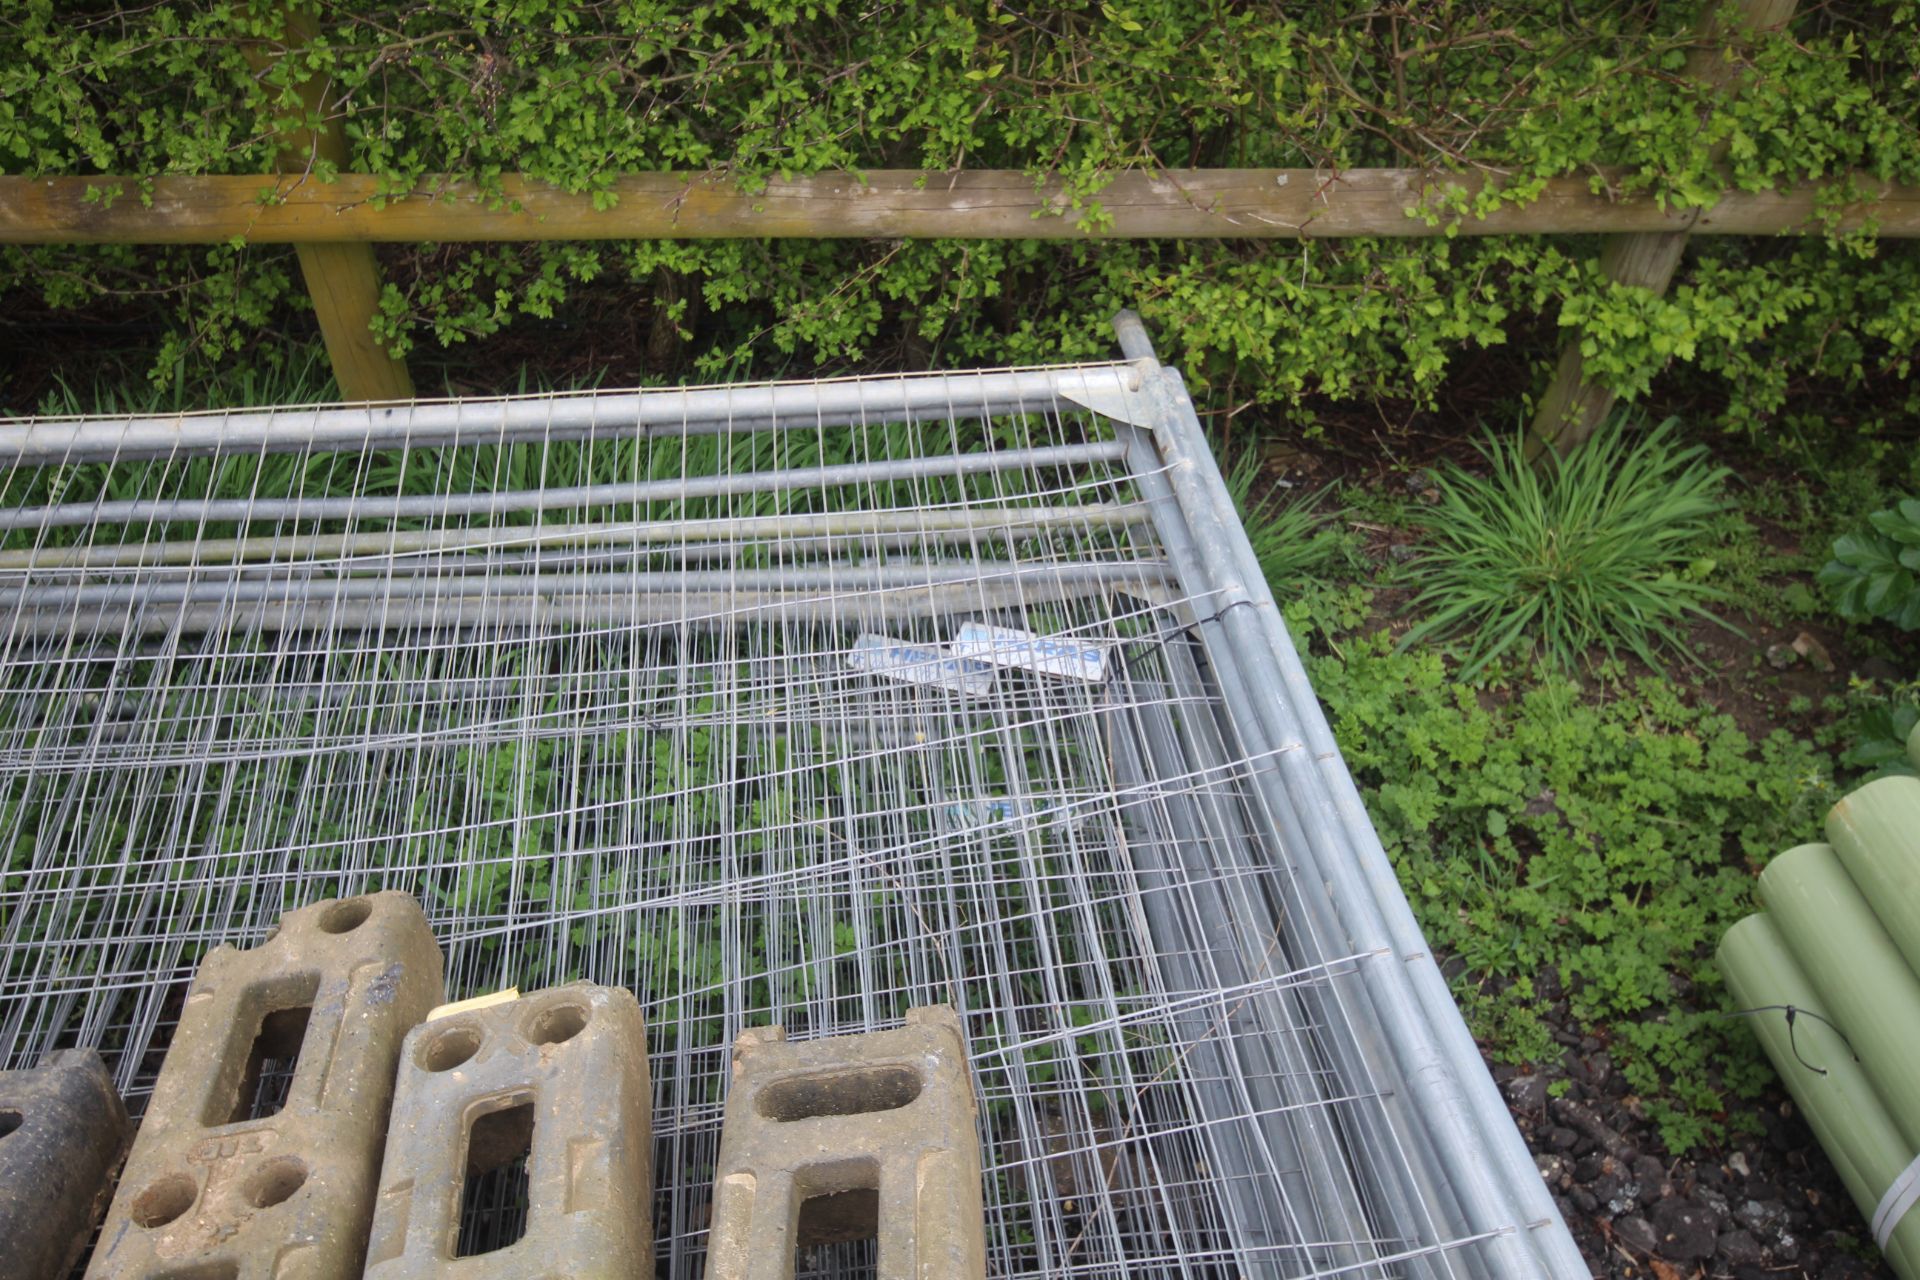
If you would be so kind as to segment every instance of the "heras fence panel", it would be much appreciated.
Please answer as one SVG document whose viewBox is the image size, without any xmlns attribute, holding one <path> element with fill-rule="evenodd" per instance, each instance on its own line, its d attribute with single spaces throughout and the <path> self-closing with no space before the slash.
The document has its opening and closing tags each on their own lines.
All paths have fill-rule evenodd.
<svg viewBox="0 0 1920 1280">
<path fill-rule="evenodd" d="M 386 887 L 418 894 L 446 950 L 450 996 L 584 980 L 633 988 L 646 1018 L 654 1093 L 655 1247 L 662 1275 L 700 1274 L 731 1045 L 742 1029 L 778 1023 L 794 1040 L 896 1027 L 912 1006 L 950 1004 L 963 1019 L 977 1099 L 991 1274 L 1511 1277 L 1586 1275 L 1397 888 L 1242 531 L 1183 384 L 1122 316 L 1123 361 L 1031 369 L 362 408 L 293 408 L 155 419 L 36 420 L 0 425 L 0 758 L 10 869 L 0 892 L 0 1062 L 23 1062 L 60 1043 L 99 1046 L 137 1112 L 169 1039 L 194 962 L 212 944 L 256 942 L 284 908 Z M 874 1251 L 858 1241 L 796 1257 L 799 1274 L 857 1273 Z"/>
</svg>

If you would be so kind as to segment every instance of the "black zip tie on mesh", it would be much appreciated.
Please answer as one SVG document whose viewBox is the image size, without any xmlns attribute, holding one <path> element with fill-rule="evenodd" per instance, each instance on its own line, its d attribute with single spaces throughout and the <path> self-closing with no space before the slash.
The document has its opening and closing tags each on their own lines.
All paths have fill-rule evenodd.
<svg viewBox="0 0 1920 1280">
<path fill-rule="evenodd" d="M 1783 1011 L 1789 1034 L 1789 1046 L 1796 1060 L 1805 1068 L 1821 1076 L 1826 1076 L 1828 1071 L 1807 1061 L 1798 1049 L 1796 1035 L 1796 1021 L 1799 1016 L 1809 1017 L 1828 1027 L 1842 1042 L 1856 1063 L 1859 1059 L 1845 1033 L 1830 1020 L 1816 1012 L 1789 1004 L 1770 1004 L 1732 1011 L 1721 1015 L 1729 1018 L 1755 1015 L 1772 1011 Z"/>
<path fill-rule="evenodd" d="M 1183 636 L 1195 642 L 1204 642 L 1198 630 L 1206 624 L 1220 621 L 1227 612 L 1239 607 L 1255 607 L 1252 600 L 1233 601 L 1215 612 L 1186 623 L 1173 622 L 1151 635 L 1136 638 L 1129 642 L 1122 642 L 1116 649 L 1116 657 L 1123 668 L 1128 658 L 1144 652 L 1163 650 L 1175 639 Z"/>
</svg>

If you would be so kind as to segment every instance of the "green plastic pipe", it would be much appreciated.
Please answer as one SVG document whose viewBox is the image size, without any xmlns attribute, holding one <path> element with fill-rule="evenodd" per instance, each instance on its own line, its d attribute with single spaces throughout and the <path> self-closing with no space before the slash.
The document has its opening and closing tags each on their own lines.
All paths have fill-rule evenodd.
<svg viewBox="0 0 1920 1280">
<path fill-rule="evenodd" d="M 1815 1006 L 1838 1026 L 1881 1102 L 1891 1114 L 1910 1153 L 1920 1148 L 1920 1013 L 1920 982 L 1829 845 L 1808 843 L 1775 858 L 1760 878 L 1760 892 L 1774 927 L 1816 993 Z"/>
<path fill-rule="evenodd" d="M 1798 1016 L 1790 1028 L 1783 1011 L 1763 1011 L 1741 1019 L 1751 1026 L 1864 1217 L 1870 1220 L 1887 1186 L 1906 1169 L 1914 1155 L 1897 1133 L 1893 1120 L 1838 1034 L 1811 1018 Z M 1786 1005 L 1827 1013 L 1767 914 L 1742 919 L 1728 931 L 1718 951 L 1718 962 L 1739 1009 Z M 1909 1214 L 1896 1226 L 1883 1253 L 1900 1280 L 1920 1280 L 1920 1210 Z"/>
<path fill-rule="evenodd" d="M 1887 777 L 1869 783 L 1839 801 L 1827 815 L 1826 834 L 1842 864 L 1904 956 L 1910 968 L 1920 972 L 1920 777 Z"/>
</svg>

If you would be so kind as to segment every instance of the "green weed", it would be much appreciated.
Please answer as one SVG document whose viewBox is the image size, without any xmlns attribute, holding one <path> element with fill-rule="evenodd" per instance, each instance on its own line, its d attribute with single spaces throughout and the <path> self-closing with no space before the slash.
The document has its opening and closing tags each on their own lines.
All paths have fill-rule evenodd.
<svg viewBox="0 0 1920 1280">
<path fill-rule="evenodd" d="M 1520 439 L 1491 440 L 1480 448 L 1490 472 L 1483 477 L 1449 465 L 1436 478 L 1441 501 L 1422 518 L 1430 546 L 1410 567 L 1421 590 L 1412 604 L 1427 615 L 1405 638 L 1403 646 L 1466 635 L 1463 677 L 1469 679 L 1508 652 L 1534 648 L 1566 670 L 1599 651 L 1614 657 L 1625 651 L 1657 669 L 1664 653 L 1691 656 L 1685 637 L 1686 625 L 1697 618 L 1727 625 L 1705 607 L 1724 595 L 1703 579 L 1713 566 L 1695 558 L 1719 511 L 1725 470 L 1707 462 L 1704 447 L 1679 445 L 1674 420 L 1640 435 L 1617 423 L 1571 455 L 1538 471 L 1525 460 Z"/>
<path fill-rule="evenodd" d="M 1439 653 L 1404 650 L 1378 634 L 1340 639 L 1337 652 L 1310 657 L 1311 676 L 1405 890 L 1431 941 L 1464 965 L 1457 991 L 1476 1033 L 1497 1058 L 1531 1063 L 1558 1052 L 1539 1018 L 1540 984 L 1549 975 L 1562 985 L 1571 1019 L 1602 1039 L 1676 1152 L 1716 1132 L 1729 1100 L 1751 1092 L 1764 1077 L 1763 1066 L 1720 1014 L 1711 951 L 1728 925 L 1751 910 L 1753 875 L 1774 853 L 1806 838 L 1835 794 L 1825 756 L 1780 731 L 1753 741 L 1727 717 L 1692 704 L 1681 689 L 1660 678 L 1610 685 L 1605 700 L 1553 673 L 1501 702 L 1450 676 Z M 1311 630 L 1310 603 L 1289 608 L 1294 624 Z"/>
<path fill-rule="evenodd" d="M 1850 621 L 1886 620 L 1906 631 L 1920 630 L 1920 519 L 1920 498 L 1906 497 L 1889 508 L 1872 512 L 1866 519 L 1870 528 L 1841 535 L 1832 545 L 1832 558 L 1821 570 L 1817 580 L 1832 592 L 1839 613 Z"/>
<path fill-rule="evenodd" d="M 1908 753 L 1908 744 L 1920 719 L 1920 683 L 1899 687 L 1891 698 L 1876 701 L 1853 724 L 1853 741 L 1840 758 L 1843 764 L 1863 771 L 1865 780 L 1889 776 L 1914 776 L 1917 771 Z"/>
<path fill-rule="evenodd" d="M 1283 498 L 1279 489 L 1271 490 L 1255 502 L 1250 496 L 1262 470 L 1258 452 L 1249 448 L 1226 469 L 1225 480 L 1256 557 L 1270 585 L 1278 593 L 1299 587 L 1308 579 L 1339 564 L 1350 557 L 1350 541 L 1325 510 L 1326 491 Z"/>
<path fill-rule="evenodd" d="M 1920 679 L 1887 681 L 1854 678 L 1843 692 L 1825 699 L 1823 708 L 1829 720 L 1816 736 L 1822 744 L 1837 751 L 1839 764 L 1850 787 L 1885 776 L 1914 775 L 1917 771 L 1908 752 L 1908 743 L 1920 719 Z"/>
<path fill-rule="evenodd" d="M 179 413 L 205 409 L 306 404 L 338 400 L 338 390 L 324 349 L 313 346 L 277 352 L 277 359 L 236 363 L 211 370 L 178 361 L 160 376 L 145 377 L 133 370 L 116 377 L 98 377 L 83 386 L 58 378 L 56 389 L 35 406 L 8 407 L 0 400 L 0 413 L 35 411 L 42 415 L 98 415 Z"/>
</svg>

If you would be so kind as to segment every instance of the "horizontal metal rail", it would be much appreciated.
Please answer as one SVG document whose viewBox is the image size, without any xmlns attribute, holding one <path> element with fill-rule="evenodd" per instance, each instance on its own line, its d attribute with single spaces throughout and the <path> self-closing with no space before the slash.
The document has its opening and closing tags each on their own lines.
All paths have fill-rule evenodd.
<svg viewBox="0 0 1920 1280">
<path fill-rule="evenodd" d="M 742 592 L 860 592 L 971 583 L 999 586 L 1033 580 L 1075 584 L 1156 582 L 1168 578 L 1166 565 L 1149 561 L 1034 566 L 1012 565 L 988 573 L 971 564 L 869 565 L 850 564 L 825 567 L 613 573 L 578 571 L 474 576 L 444 575 L 342 577 L 330 575 L 65 585 L 0 586 L 0 609 L 144 608 L 178 604 L 248 603 L 300 599 L 376 600 L 485 599 L 537 596 L 559 603 L 574 598 Z"/>
<path fill-rule="evenodd" d="M 456 555 L 514 549 L 712 547 L 773 546 L 819 540 L 913 536 L 952 542 L 1030 536 L 1050 531 L 1124 528 L 1149 523 L 1143 506 L 1114 503 L 1089 503 L 1071 507 L 1037 506 L 931 508 L 914 512 L 857 511 L 742 518 L 492 526 L 365 533 L 264 535 L 239 538 L 199 538 L 157 543 L 97 544 L 0 550 L 0 570 L 61 573 L 100 569 L 331 560 Z"/>
<path fill-rule="evenodd" d="M 665 593 L 531 594 L 491 599 L 464 596 L 368 600 L 319 597 L 155 608 L 20 605 L 6 617 L 12 637 L 66 640 L 105 632 L 146 637 L 218 633 L 224 635 L 303 631 L 484 631 L 489 633 L 557 627 L 602 629 L 612 634 L 654 626 L 730 627 L 765 621 L 872 625 L 890 618 L 913 619 L 1014 608 L 1103 595 L 1122 588 L 1149 601 L 1168 599 L 1170 593 L 1149 580 L 1068 582 L 1049 576 L 1002 583 L 928 584 L 876 588 L 854 595 L 807 591 L 745 591 Z M 31 653 L 9 653 L 7 660 L 31 659 Z"/>
<path fill-rule="evenodd" d="M 49 465 L 210 455 L 560 441 L 653 434 L 705 434 L 907 420 L 1073 411 L 1089 403 L 1117 407 L 1139 387 L 1139 372 L 1123 363 L 724 387 L 668 388 L 611 394 L 598 393 L 370 406 L 324 406 L 106 419 L 48 418 L 0 422 L 0 464 Z"/>
<path fill-rule="evenodd" d="M 887 459 L 813 467 L 508 491 L 339 497 L 138 499 L 64 503 L 41 507 L 0 509 L 0 530 L 148 523 L 238 523 L 258 521 L 429 519 L 588 507 L 609 507 L 779 491 L 801 486 L 834 487 L 977 475 L 1028 468 L 1064 468 L 1122 460 L 1125 447 L 1112 441 L 935 457 Z"/>
</svg>

